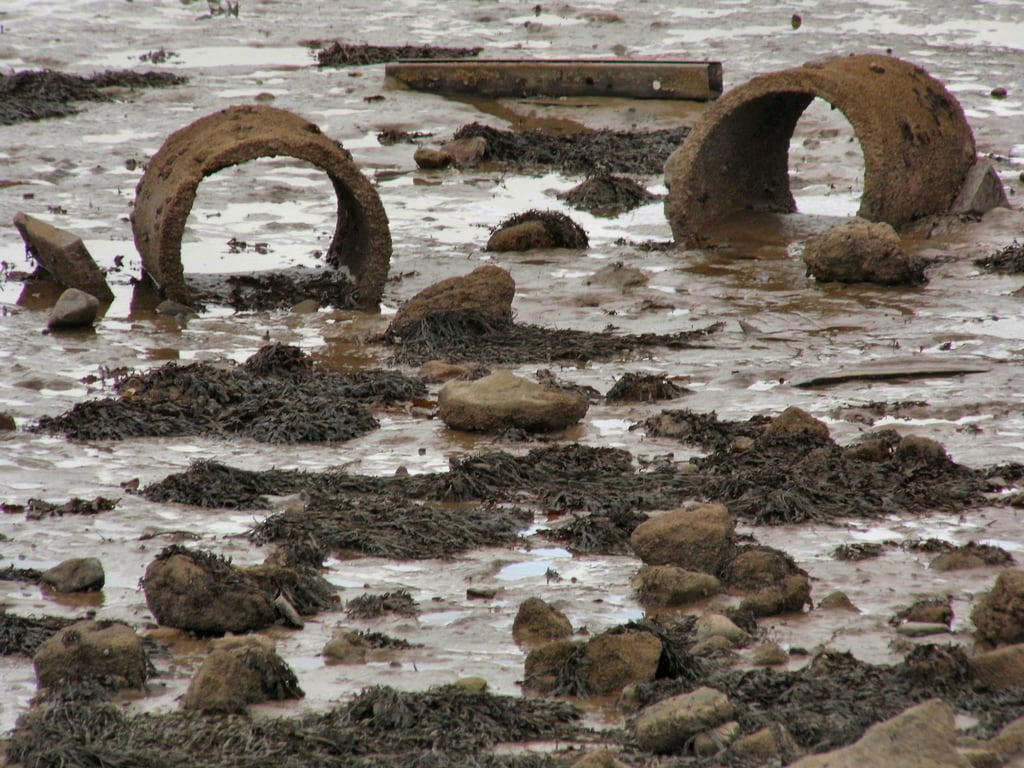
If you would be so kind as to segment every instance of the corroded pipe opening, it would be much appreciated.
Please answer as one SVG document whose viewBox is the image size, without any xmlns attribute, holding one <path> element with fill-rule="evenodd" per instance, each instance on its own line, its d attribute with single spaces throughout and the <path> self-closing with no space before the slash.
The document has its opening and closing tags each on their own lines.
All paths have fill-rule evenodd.
<svg viewBox="0 0 1024 768">
<path fill-rule="evenodd" d="M 725 94 L 703 115 L 682 146 L 666 161 L 665 176 L 669 191 L 664 208 L 676 241 L 691 247 L 708 241 L 707 229 L 726 215 L 745 209 L 787 213 L 796 210 L 788 178 L 789 143 L 800 116 L 816 96 L 843 112 L 861 145 L 864 158 L 864 187 L 858 215 L 869 220 L 887 222 L 897 228 L 924 216 L 947 212 L 976 156 L 973 134 L 955 97 L 922 69 L 892 56 L 859 55 L 813 63 L 757 77 Z"/>
<path fill-rule="evenodd" d="M 336 229 L 327 257 L 329 264 L 348 268 L 356 285 L 358 307 L 370 309 L 378 305 L 389 268 L 392 246 L 387 217 L 377 192 L 355 165 L 349 152 L 303 118 L 285 110 L 262 106 L 238 106 L 209 115 L 171 134 L 149 163 L 137 187 L 131 222 L 136 246 L 142 258 L 143 269 L 166 298 L 188 304 L 190 296 L 181 261 L 181 240 L 198 188 L 204 178 L 223 169 L 262 157 L 287 156 L 306 161 L 328 174 L 338 200 Z"/>
</svg>

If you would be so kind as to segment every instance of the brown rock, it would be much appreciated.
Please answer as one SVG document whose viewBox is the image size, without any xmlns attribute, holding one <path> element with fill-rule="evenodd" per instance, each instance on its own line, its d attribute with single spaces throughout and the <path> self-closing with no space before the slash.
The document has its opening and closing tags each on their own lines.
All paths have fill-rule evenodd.
<svg viewBox="0 0 1024 768">
<path fill-rule="evenodd" d="M 57 592 L 76 592 L 101 590 L 105 582 L 105 574 L 101 562 L 96 558 L 74 558 L 64 561 L 56 566 L 45 571 L 40 577 L 40 581 L 53 587 Z"/>
<path fill-rule="evenodd" d="M 702 687 L 692 692 L 662 700 L 644 709 L 638 716 L 634 726 L 636 740 L 643 750 L 663 754 L 679 751 L 693 736 L 705 730 L 719 725 L 733 718 L 734 708 L 726 695 L 714 689 Z"/>
<path fill-rule="evenodd" d="M 588 642 L 580 667 L 580 672 L 585 677 L 588 690 L 595 695 L 607 695 L 618 691 L 628 684 L 654 681 L 662 649 L 662 642 L 650 632 L 638 631 L 629 631 L 620 633 L 606 633 L 596 636 Z"/>
<path fill-rule="evenodd" d="M 799 574 L 788 577 L 778 584 L 760 590 L 753 595 L 743 600 L 739 609 L 751 612 L 756 617 L 772 616 L 785 613 L 802 611 L 805 605 L 811 605 L 811 587 L 809 579 L 806 575 Z"/>
<path fill-rule="evenodd" d="M 62 292 L 48 317 L 47 326 L 52 329 L 64 329 L 87 328 L 92 326 L 100 312 L 100 302 L 96 297 L 75 288 L 69 288 Z"/>
<path fill-rule="evenodd" d="M 709 730 L 698 734 L 693 738 L 693 751 L 699 757 L 711 757 L 721 752 L 736 739 L 740 732 L 740 727 L 737 721 L 730 721 Z"/>
<path fill-rule="evenodd" d="M 765 434 L 777 436 L 782 435 L 793 435 L 809 433 L 826 439 L 830 437 L 828 427 L 821 421 L 815 418 L 801 408 L 794 406 L 790 406 L 771 422 L 766 429 Z"/>
<path fill-rule="evenodd" d="M 849 223 L 840 224 L 808 239 L 803 256 L 809 271 L 819 282 L 842 282 L 846 283 L 869 282 L 889 285 L 900 284 L 918 284 L 925 281 L 923 261 L 907 254 L 903 249 L 899 238 L 892 226 L 884 222 L 876 223 L 856 219 Z"/>
<path fill-rule="evenodd" d="M 988 742 L 988 746 L 995 751 L 1005 760 L 1024 752 L 1024 717 L 1020 717 L 1007 724 L 992 738 Z"/>
<path fill-rule="evenodd" d="M 891 719 L 873 726 L 854 744 L 831 752 L 810 756 L 791 764 L 791 768 L 886 768 L 890 766 L 904 768 L 971 768 L 970 764 L 955 748 L 956 731 L 952 711 L 947 704 L 938 699 L 933 699 L 909 709 Z"/>
<path fill-rule="evenodd" d="M 860 612 L 845 593 L 840 591 L 836 591 L 828 595 L 820 600 L 817 605 L 818 609 L 841 610 L 856 612 Z"/>
<path fill-rule="evenodd" d="M 430 381 L 445 381 L 466 376 L 470 370 L 468 366 L 453 364 L 438 360 L 432 360 L 426 362 L 420 367 L 419 376 L 424 379 Z"/>
<path fill-rule="evenodd" d="M 788 653 L 775 642 L 769 642 L 761 645 L 754 649 L 751 658 L 752 663 L 758 666 L 776 666 L 788 663 L 790 657 Z"/>
<path fill-rule="evenodd" d="M 417 166 L 427 170 L 442 169 L 447 167 L 452 164 L 453 158 L 447 153 L 440 149 L 427 147 L 418 147 L 414 153 L 414 160 Z"/>
<path fill-rule="evenodd" d="M 17 427 L 14 417 L 9 413 L 0 411 L 0 431 L 15 431 Z"/>
<path fill-rule="evenodd" d="M 894 458 L 900 462 L 917 464 L 942 466 L 948 464 L 950 460 L 943 446 L 938 442 L 929 438 L 911 435 L 903 437 L 895 448 Z"/>
<path fill-rule="evenodd" d="M 995 644 L 1024 643 L 1024 569 L 1007 569 L 999 575 L 992 590 L 985 594 L 977 604 L 971 615 L 980 639 Z"/>
<path fill-rule="evenodd" d="M 453 165 L 458 168 L 475 167 L 485 157 L 488 148 L 486 140 L 482 137 L 476 136 L 449 141 L 441 147 L 441 154 L 447 155 Z"/>
<path fill-rule="evenodd" d="M 293 672 L 275 651 L 272 642 L 257 636 L 225 638 L 217 642 L 214 649 L 204 662 L 192 680 L 184 697 L 183 708 L 208 713 L 244 713 L 248 705 L 274 699 L 297 699 L 304 695 Z"/>
<path fill-rule="evenodd" d="M 346 664 L 356 664 L 363 663 L 367 660 L 368 646 L 362 635 L 357 631 L 341 629 L 337 629 L 325 645 L 321 653 L 332 662 Z"/>
<path fill-rule="evenodd" d="M 531 650 L 526 657 L 524 668 L 524 689 L 542 695 L 546 695 L 552 692 L 555 687 L 559 671 L 568 663 L 570 659 L 584 644 L 578 641 L 562 640 L 555 640 L 541 645 Z"/>
<path fill-rule="evenodd" d="M 797 750 L 797 746 L 788 732 L 783 726 L 779 725 L 774 727 L 767 727 L 736 741 L 730 749 L 733 753 L 747 760 L 766 762 L 780 758 L 785 754 L 794 754 Z"/>
<path fill-rule="evenodd" d="M 732 587 L 744 590 L 754 590 L 774 585 L 790 576 L 803 573 L 788 554 L 774 548 L 762 546 L 756 546 L 744 550 L 729 563 L 725 571 L 724 579 Z"/>
<path fill-rule="evenodd" d="M 917 601 L 904 611 L 899 612 L 897 619 L 908 622 L 933 623 L 943 624 L 947 627 L 951 625 L 954 616 L 949 597 L 925 599 Z"/>
<path fill-rule="evenodd" d="M 721 585 L 717 578 L 707 573 L 690 571 L 671 565 L 643 566 L 631 581 L 639 602 L 646 607 L 679 607 L 718 594 L 721 590 Z"/>
<path fill-rule="evenodd" d="M 572 764 L 572 768 L 629 768 L 626 764 L 618 760 L 613 751 L 606 749 L 600 749 L 591 751 Z"/>
<path fill-rule="evenodd" d="M 98 680 L 117 688 L 137 688 L 143 684 L 148 675 L 146 654 L 141 639 L 132 629 L 121 623 L 102 621 L 81 621 L 61 630 L 42 644 L 32 659 L 40 687 L 56 687 L 74 684 L 89 680 Z"/>
<path fill-rule="evenodd" d="M 718 574 L 733 552 L 735 523 L 724 505 L 712 503 L 693 509 L 679 509 L 652 518 L 639 525 L 632 533 L 630 541 L 636 555 L 648 565 L 673 565 L 689 570 Z"/>
<path fill-rule="evenodd" d="M 566 615 L 538 597 L 531 597 L 521 603 L 513 624 L 513 637 L 518 644 L 536 644 L 564 638 L 572 635 L 572 626 Z"/>
<path fill-rule="evenodd" d="M 502 252 L 525 251 L 537 249 L 547 249 L 556 247 L 555 238 L 550 234 L 542 221 L 536 220 L 530 220 L 501 228 L 492 233 L 484 250 L 495 252 Z"/>
<path fill-rule="evenodd" d="M 985 686 L 996 690 L 1024 685 L 1024 644 L 1014 644 L 991 651 L 979 654 L 970 659 L 971 670 L 976 679 Z"/>
<path fill-rule="evenodd" d="M 714 637 L 721 637 L 727 639 L 731 647 L 743 647 L 750 642 L 750 635 L 724 615 L 709 612 L 698 619 L 695 626 L 695 639 L 700 643 Z"/>
<path fill-rule="evenodd" d="M 495 325 L 508 325 L 513 320 L 511 307 L 515 292 L 515 282 L 507 271 L 492 265 L 485 265 L 475 269 L 467 275 L 445 279 L 422 290 L 400 308 L 389 326 L 388 334 L 401 337 L 407 335 L 425 317 L 461 311 L 471 311 L 479 314 Z"/>
<path fill-rule="evenodd" d="M 499 371 L 474 381 L 453 381 L 446 384 L 438 395 L 439 417 L 451 428 L 464 430 L 498 432 L 511 428 L 519 428 L 533 432 L 549 432 L 561 430 L 578 422 L 589 410 L 589 401 L 577 394 L 549 388 L 537 383 L 516 376 L 508 371 Z"/>
<path fill-rule="evenodd" d="M 113 302 L 114 295 L 106 281 L 104 275 L 90 255 L 81 238 L 69 231 L 60 229 L 29 215 L 20 212 L 15 214 L 13 223 L 21 235 L 30 254 L 56 281 L 69 288 L 75 288 L 105 303 Z"/>
</svg>

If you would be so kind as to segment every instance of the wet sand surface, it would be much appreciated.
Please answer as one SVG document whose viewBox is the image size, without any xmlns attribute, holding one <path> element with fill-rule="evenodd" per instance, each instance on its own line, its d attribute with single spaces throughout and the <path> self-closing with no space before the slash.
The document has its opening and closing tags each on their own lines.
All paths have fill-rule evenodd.
<svg viewBox="0 0 1024 768">
<path fill-rule="evenodd" d="M 719 249 L 644 251 L 615 242 L 671 239 L 660 201 L 611 219 L 571 210 L 557 196 L 581 180 L 555 173 L 417 170 L 411 144 L 380 145 L 375 135 L 386 128 L 433 133 L 441 141 L 472 120 L 523 127 L 569 121 L 588 127 L 642 130 L 691 125 L 705 105 L 592 100 L 476 102 L 385 88 L 383 66 L 317 70 L 304 39 L 484 47 L 485 56 L 654 56 L 721 59 L 727 89 L 761 73 L 825 56 L 884 51 L 917 62 L 946 84 L 963 105 L 981 154 L 992 156 L 1013 205 L 1024 198 L 1024 30 L 1019 3 L 802 3 L 803 26 L 791 29 L 790 10 L 741 1 L 708 8 L 690 3 L 650 2 L 637 14 L 608 1 L 545 6 L 497 2 L 375 3 L 243 2 L 239 15 L 204 18 L 205 4 L 9 0 L 0 14 L 0 65 L 7 71 L 46 67 L 84 75 L 108 68 L 162 69 L 189 76 L 187 86 L 117 93 L 112 102 L 84 104 L 76 116 L 0 127 L 0 223 L 21 210 L 82 235 L 117 296 L 94 332 L 41 334 L 54 292 L 16 280 L 0 282 L 0 409 L 14 415 L 20 431 L 0 434 L 0 502 L 119 497 L 117 509 L 96 516 L 0 517 L 0 567 L 47 568 L 69 557 L 99 557 L 107 570 L 103 595 L 82 602 L 14 581 L 0 581 L 0 601 L 11 613 L 76 617 L 88 611 L 144 629 L 154 626 L 138 581 L 167 538 L 142 538 L 154 528 L 200 534 L 199 545 L 248 566 L 267 555 L 240 535 L 268 514 L 153 503 L 120 488 L 137 477 L 146 486 L 203 458 L 250 470 L 340 468 L 370 476 L 443 471 L 451 458 L 491 449 L 521 452 L 533 446 L 448 431 L 440 420 L 401 406 L 377 410 L 380 429 L 348 443 L 277 446 L 253 441 L 191 438 L 80 442 L 23 431 L 32 421 L 109 392 L 109 368 L 151 369 L 169 361 L 243 361 L 268 340 L 299 346 L 336 371 L 385 366 L 390 351 L 366 340 L 383 331 L 398 305 L 429 284 L 491 262 L 515 277 L 517 321 L 595 331 L 671 333 L 726 322 L 706 349 L 641 351 L 618 361 L 556 367 L 558 378 L 606 392 L 625 371 L 677 376 L 693 393 L 665 404 L 599 404 L 560 439 L 683 461 L 701 452 L 629 427 L 670 406 L 741 420 L 797 405 L 824 421 L 840 445 L 880 425 L 941 441 L 954 460 L 972 467 L 1024 461 L 1021 277 L 983 273 L 972 262 L 1024 236 L 1024 213 L 1003 208 L 915 239 L 910 246 L 930 260 L 928 285 L 912 289 L 816 284 L 798 257 L 806 237 L 856 212 L 863 170 L 859 147 L 842 115 L 818 101 L 804 114 L 791 145 L 790 172 L 800 214 L 741 216 L 721 227 Z M 395 252 L 380 312 L 238 312 L 214 306 L 183 328 L 132 298 L 139 266 L 127 217 L 143 165 L 170 132 L 216 109 L 256 101 L 295 111 L 341 142 L 375 184 L 389 216 Z M 323 612 L 300 630 L 267 630 L 297 674 L 305 699 L 259 707 L 273 715 L 321 709 L 375 683 L 413 691 L 476 674 L 497 693 L 518 694 L 525 656 L 510 636 L 516 608 L 528 596 L 543 596 L 591 634 L 643 615 L 628 585 L 640 562 L 633 556 L 576 556 L 536 534 L 547 518 L 541 508 L 521 547 L 476 550 L 449 560 L 329 559 L 326 574 L 345 602 L 361 594 L 406 588 L 421 605 L 418 617 L 351 621 L 341 613 Z M 952 642 L 972 646 L 970 608 L 999 572 L 993 567 L 943 574 L 928 569 L 928 554 L 892 548 L 860 564 L 832 558 L 838 544 L 930 538 L 998 544 L 1018 558 L 1024 549 L 1018 508 L 991 505 L 964 514 L 741 529 L 790 554 L 811 575 L 815 600 L 841 589 L 862 612 L 816 611 L 761 620 L 765 636 L 787 647 L 835 647 L 868 662 L 896 661 L 904 654 L 887 619 L 920 597 L 953 595 Z M 276 157 L 225 170 L 202 183 L 182 246 L 186 273 L 302 266 L 318 268 L 332 234 L 336 202 L 326 176 L 310 166 Z M 590 250 L 493 254 L 482 251 L 491 226 L 528 207 L 568 212 L 590 235 Z M 987 367 L 983 374 L 794 387 L 793 382 L 871 361 L 951 362 Z M 150 711 L 174 710 L 208 642 L 174 634 L 148 696 L 131 706 Z M 319 652 L 337 625 L 380 631 L 423 645 L 359 665 L 327 665 Z M 37 689 L 30 659 L 0 657 L 0 732 L 8 732 Z M 647 286 L 622 289 L 586 285 L 587 277 L 616 260 L 644 271 Z M 0 258 L 10 270 L 32 270 L 17 231 L 0 229 Z M 866 423 L 857 407 L 874 402 L 926 401 L 911 412 Z M 268 252 L 230 253 L 230 239 L 266 243 Z M 490 601 L 467 600 L 466 588 L 480 585 L 500 590 Z M 156 66 L 139 57 L 162 47 L 177 54 Z M 665 193 L 662 177 L 640 179 L 654 193 Z M 592 21 L 598 10 L 620 14 L 619 22 Z M 528 378 L 548 363 L 517 367 Z M 996 85 L 1010 89 L 1005 100 L 988 95 Z"/>
</svg>

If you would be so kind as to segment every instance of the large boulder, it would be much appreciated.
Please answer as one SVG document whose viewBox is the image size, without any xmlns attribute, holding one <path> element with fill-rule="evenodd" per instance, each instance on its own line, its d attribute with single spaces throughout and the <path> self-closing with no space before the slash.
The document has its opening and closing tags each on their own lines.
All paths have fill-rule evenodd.
<svg viewBox="0 0 1024 768">
<path fill-rule="evenodd" d="M 973 676 L 979 682 L 991 689 L 999 689 L 1015 687 L 1024 685 L 1024 644 L 1015 644 L 979 654 L 970 659 L 970 665 Z"/>
<path fill-rule="evenodd" d="M 180 546 L 171 546 L 164 550 L 148 567 L 142 581 L 148 606 L 159 624 L 188 630 L 203 634 L 241 633 L 263 628 L 275 622 L 280 614 L 272 596 L 259 587 L 254 581 L 224 559 L 208 552 L 192 551 Z"/>
<path fill-rule="evenodd" d="M 579 395 L 553 389 L 514 375 L 508 371 L 498 371 L 488 376 L 472 381 L 451 381 L 443 387 L 438 396 L 439 416 L 450 427 L 463 430 L 496 432 L 512 428 L 519 428 L 534 432 L 549 432 L 563 429 L 579 421 L 587 413 L 589 402 Z"/>
<path fill-rule="evenodd" d="M 979 638 L 992 644 L 1024 643 L 1024 569 L 1009 569 L 1004 571 L 997 577 L 994 587 L 981 598 L 971 614 Z"/>
<path fill-rule="evenodd" d="M 595 637 L 588 642 L 580 666 L 580 671 L 586 681 L 587 690 L 593 695 L 606 695 L 617 692 L 629 684 L 649 682 L 655 679 L 662 650 L 662 643 L 653 633 L 642 631 L 629 631 L 618 633 L 604 633 Z"/>
<path fill-rule="evenodd" d="M 791 764 L 791 768 L 913 768 L 971 768 L 970 762 L 955 749 L 956 731 L 952 709 L 941 700 L 933 699 L 909 709 L 891 719 L 873 726 L 854 744 L 831 752 L 806 757 Z"/>
<path fill-rule="evenodd" d="M 681 694 L 658 702 L 642 710 L 634 724 L 636 740 L 643 750 L 660 754 L 670 753 L 682 749 L 691 738 L 703 731 L 725 723 L 734 716 L 734 707 L 725 694 L 709 687 L 702 687 L 690 693 Z"/>
<path fill-rule="evenodd" d="M 717 594 L 723 589 L 718 579 L 711 574 L 686 570 L 677 566 L 667 565 L 643 566 L 631 581 L 639 603 L 647 608 L 670 608 L 681 607 Z"/>
<path fill-rule="evenodd" d="M 74 558 L 65 561 L 43 572 L 40 577 L 40 581 L 51 586 L 58 592 L 73 592 L 102 590 L 105 582 L 105 574 L 101 562 L 96 558 Z"/>
<path fill-rule="evenodd" d="M 15 214 L 13 224 L 21 235 L 30 254 L 57 282 L 69 288 L 75 288 L 106 303 L 113 302 L 114 296 L 103 274 L 92 258 L 80 237 L 69 231 L 60 229 L 32 216 L 20 212 Z"/>
<path fill-rule="evenodd" d="M 387 334 L 400 337 L 407 335 L 426 317 L 461 311 L 473 311 L 496 325 L 507 325 L 513 320 L 511 307 L 515 292 L 515 283 L 509 272 L 499 267 L 486 265 L 477 268 L 468 274 L 439 281 L 419 292 L 399 309 L 389 327 Z"/>
<path fill-rule="evenodd" d="M 728 561 L 734 549 L 735 522 L 723 504 L 711 503 L 692 509 L 678 509 L 652 518 L 640 524 L 632 533 L 630 541 L 636 555 L 648 565 L 674 565 L 687 570 L 718 574 Z"/>
<path fill-rule="evenodd" d="M 296 699 L 304 695 L 292 670 L 275 651 L 272 642 L 257 636 L 229 637 L 219 640 L 192 680 L 185 694 L 183 708 L 209 713 L 243 713 L 248 705 L 269 700 Z"/>
<path fill-rule="evenodd" d="M 33 662 L 40 687 L 58 687 L 76 684 L 87 680 L 96 681 L 115 688 L 139 688 L 148 676 L 148 662 L 141 638 L 124 623 L 90 620 L 78 622 L 61 630 L 44 642 L 36 652 Z"/>
<path fill-rule="evenodd" d="M 891 285 L 898 284 L 918 284 L 924 282 L 924 262 L 904 252 L 899 237 L 891 225 L 883 222 L 873 223 L 860 218 L 850 222 L 834 226 L 808 239 L 803 255 L 809 273 L 822 282 L 842 282 L 847 283 L 868 282 Z"/>
<path fill-rule="evenodd" d="M 522 644 L 536 644 L 564 638 L 572 635 L 572 626 L 566 615 L 540 598 L 532 597 L 527 599 L 520 605 L 513 623 L 513 637 L 516 642 Z"/>
<path fill-rule="evenodd" d="M 74 288 L 67 288 L 60 296 L 50 313 L 47 324 L 50 329 L 64 329 L 87 328 L 92 326 L 99 312 L 100 306 L 99 300 L 92 295 Z"/>
</svg>

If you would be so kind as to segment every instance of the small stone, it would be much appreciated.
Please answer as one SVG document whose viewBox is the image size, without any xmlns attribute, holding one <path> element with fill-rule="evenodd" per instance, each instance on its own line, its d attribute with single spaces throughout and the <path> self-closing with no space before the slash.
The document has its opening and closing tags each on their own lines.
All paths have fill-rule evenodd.
<svg viewBox="0 0 1024 768">
<path fill-rule="evenodd" d="M 366 641 L 358 632 L 353 630 L 336 629 L 320 653 L 333 662 L 345 664 L 361 664 L 367 660 L 368 647 Z"/>
<path fill-rule="evenodd" d="M 444 151 L 435 148 L 423 147 L 418 147 L 415 152 L 413 159 L 419 168 L 430 170 L 441 169 L 445 168 L 452 164 L 452 157 Z"/>
<path fill-rule="evenodd" d="M 513 637 L 517 643 L 542 643 L 569 637 L 572 633 L 572 626 L 566 615 L 538 597 L 530 597 L 520 605 L 513 624 Z"/>
<path fill-rule="evenodd" d="M 302 629 L 305 625 L 303 620 L 296 609 L 282 594 L 275 598 L 274 603 L 285 623 L 290 626 L 297 629 Z"/>
<path fill-rule="evenodd" d="M 164 300 L 158 304 L 154 311 L 158 314 L 168 316 L 183 321 L 190 317 L 197 317 L 198 315 L 194 309 L 182 303 L 170 300 Z"/>
<path fill-rule="evenodd" d="M 705 614 L 697 620 L 695 628 L 695 637 L 698 642 L 717 636 L 725 638 L 734 647 L 743 647 L 751 641 L 750 635 L 725 616 L 720 614 Z"/>
<path fill-rule="evenodd" d="M 740 725 L 735 721 L 730 721 L 712 729 L 698 734 L 694 737 L 693 746 L 695 754 L 699 757 L 710 757 L 716 755 L 730 745 L 740 733 Z"/>
<path fill-rule="evenodd" d="M 795 406 L 791 406 L 786 409 L 770 423 L 766 429 L 765 434 L 770 435 L 787 435 L 810 434 L 826 439 L 830 437 L 828 427 L 821 421 L 815 418 L 801 408 Z"/>
<path fill-rule="evenodd" d="M 818 609 L 841 610 L 856 612 L 860 612 L 847 595 L 841 591 L 836 591 L 826 596 L 819 601 L 817 605 Z"/>
<path fill-rule="evenodd" d="M 99 313 L 100 303 L 96 297 L 74 288 L 69 288 L 62 293 L 50 313 L 47 326 L 52 329 L 70 329 L 91 327 Z"/>
<path fill-rule="evenodd" d="M 648 281 L 647 275 L 641 270 L 634 267 L 624 265 L 622 262 L 614 262 L 603 267 L 586 279 L 585 284 L 589 286 L 598 285 L 619 290 L 646 285 Z"/>
<path fill-rule="evenodd" d="M 473 676 L 460 679 L 452 683 L 452 687 L 459 689 L 470 695 L 481 695 L 487 692 L 488 688 L 488 684 L 485 679 L 477 676 Z"/>
<path fill-rule="evenodd" d="M 906 622 L 895 627 L 898 634 L 910 637 L 920 637 L 948 633 L 950 632 L 950 628 L 946 625 L 941 623 Z"/>
<path fill-rule="evenodd" d="M 696 734 L 724 723 L 733 717 L 734 708 L 726 695 L 714 689 L 702 687 L 692 692 L 662 700 L 644 709 L 638 716 L 634 726 L 636 740 L 643 750 L 660 754 L 672 753 L 680 749 Z"/>
<path fill-rule="evenodd" d="M 482 137 L 478 136 L 453 140 L 443 145 L 440 151 L 442 155 L 447 155 L 451 164 L 460 169 L 474 167 L 485 157 L 488 148 L 486 140 Z"/>
<path fill-rule="evenodd" d="M 204 662 L 192 680 L 184 696 L 183 709 L 209 713 L 244 713 L 248 705 L 274 699 L 297 699 L 304 695 L 292 670 L 275 651 L 272 642 L 258 636 L 250 635 L 242 637 L 227 637 L 215 642 L 214 649 Z"/>
<path fill-rule="evenodd" d="M 802 24 L 802 18 L 800 14 L 794 13 L 791 17 L 791 27 L 795 30 L 799 29 Z"/>
<path fill-rule="evenodd" d="M 751 660 L 754 665 L 761 666 L 776 666 L 788 663 L 790 656 L 778 643 L 770 642 L 761 645 L 754 649 Z"/>
<path fill-rule="evenodd" d="M 997 86 L 991 90 L 990 94 L 993 98 L 1000 99 L 1005 99 L 1008 94 L 1007 88 L 1001 86 Z"/>
<path fill-rule="evenodd" d="M 45 571 L 40 577 L 40 581 L 53 587 L 56 591 L 65 593 L 87 591 L 97 591 L 103 588 L 105 581 L 105 574 L 101 562 L 96 558 L 75 558 L 66 560 L 56 566 Z"/>
<path fill-rule="evenodd" d="M 676 566 L 663 565 L 659 566 L 643 566 L 630 582 L 636 592 L 638 602 L 647 607 L 679 607 L 718 594 L 722 588 L 719 580 L 710 574 L 685 570 Z"/>
<path fill-rule="evenodd" d="M 508 371 L 499 371 L 475 381 L 451 381 L 443 387 L 438 395 L 439 417 L 451 428 L 472 431 L 499 432 L 511 428 L 519 428 L 532 432 L 550 432 L 564 429 L 578 422 L 587 412 L 589 404 L 586 399 L 575 394 L 552 389 L 516 376 Z"/>
<path fill-rule="evenodd" d="M 291 311 L 296 314 L 315 314 L 320 308 L 320 303 L 318 300 L 310 298 L 299 302 L 292 307 Z"/>
<path fill-rule="evenodd" d="M 492 600 L 497 594 L 499 589 L 491 587 L 471 587 L 466 589 L 466 598 L 472 600 Z"/>
</svg>

